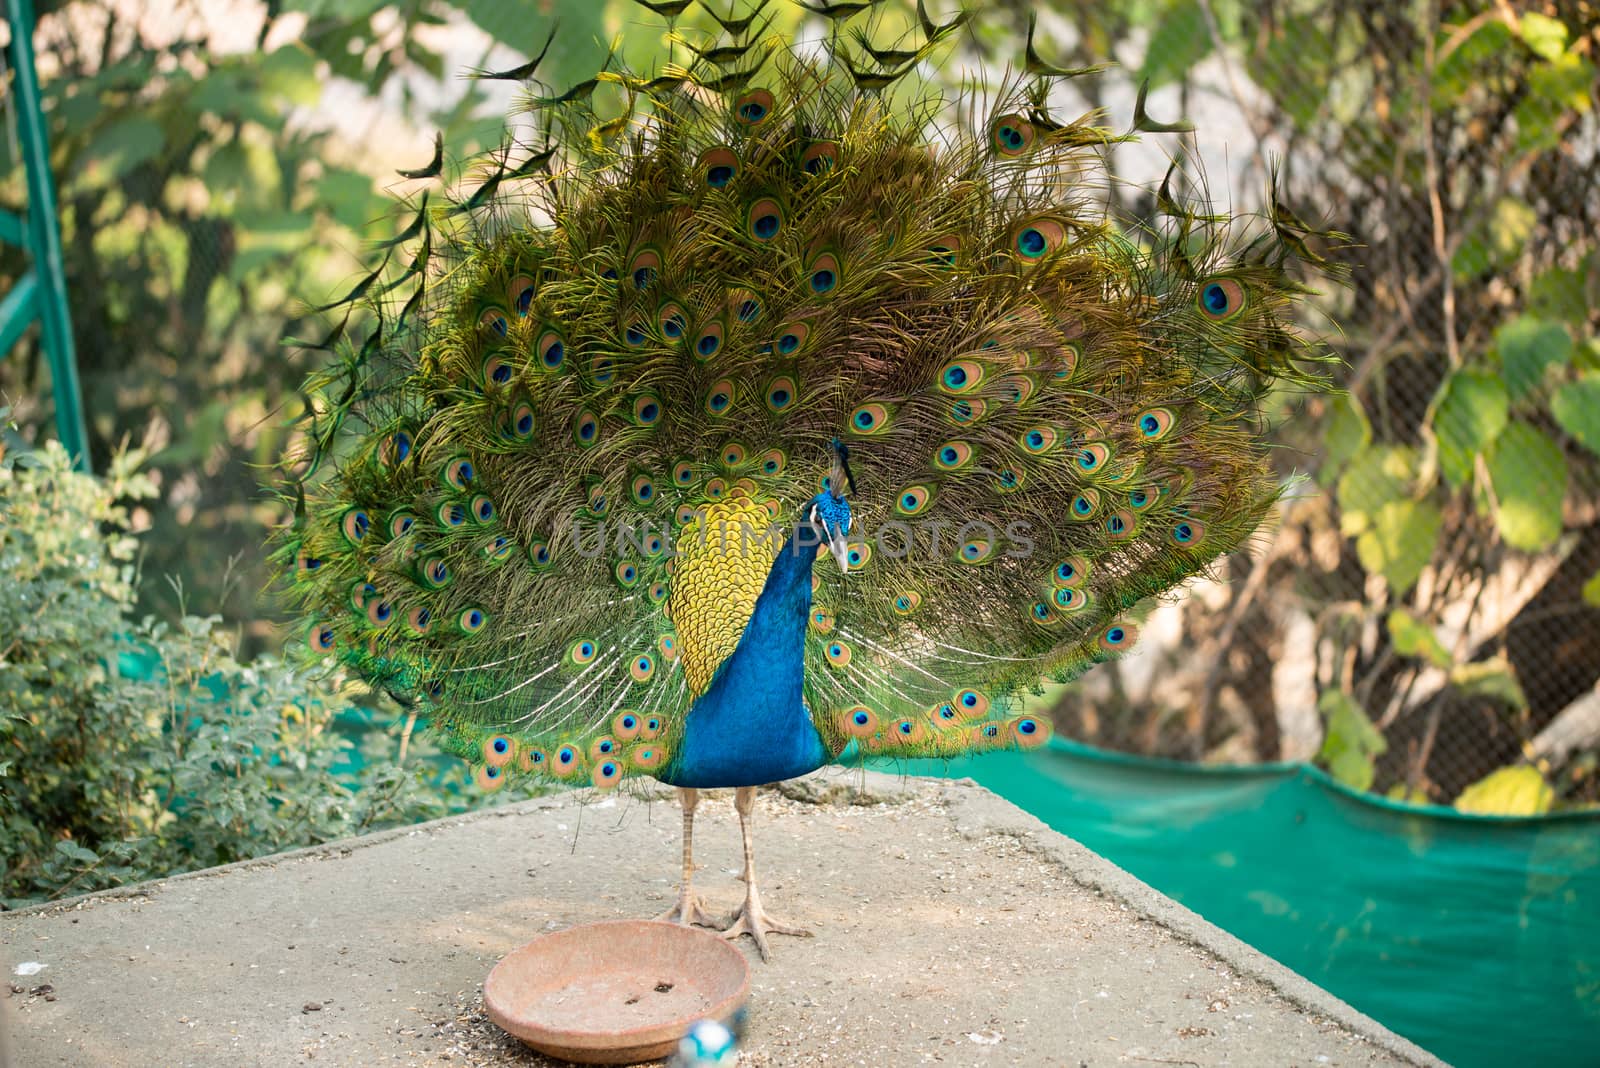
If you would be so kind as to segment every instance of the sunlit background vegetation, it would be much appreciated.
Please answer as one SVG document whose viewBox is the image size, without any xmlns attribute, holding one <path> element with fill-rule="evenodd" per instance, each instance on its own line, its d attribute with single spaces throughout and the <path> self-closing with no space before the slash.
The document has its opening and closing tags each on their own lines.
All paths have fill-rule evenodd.
<svg viewBox="0 0 1600 1068">
<path fill-rule="evenodd" d="M 1117 196 L 1137 207 L 1175 154 L 1204 162 L 1212 195 L 1237 210 L 1259 209 L 1272 171 L 1297 214 L 1351 235 L 1349 286 L 1322 294 L 1313 323 L 1337 355 L 1344 395 L 1274 401 L 1281 473 L 1295 485 L 1278 525 L 1184 598 L 1152 609 L 1141 652 L 1046 700 L 1061 733 L 1103 747 L 1205 762 L 1316 761 L 1353 788 L 1474 811 L 1527 814 L 1596 804 L 1600 729 L 1600 139 L 1595 114 L 1600 11 L 1589 1 L 1399 5 L 1373 0 L 1137 0 L 1115 3 L 985 4 L 951 61 L 918 74 L 954 86 L 1020 61 L 1029 12 L 1039 11 L 1038 47 L 1065 65 L 1120 64 L 1062 97 L 1124 129 L 1143 79 L 1157 116 L 1194 118 L 1201 132 L 1111 149 Z M 316 355 L 282 341 L 326 335 L 331 322 L 310 309 L 350 287 L 374 242 L 394 230 L 397 169 L 425 164 L 438 130 L 453 160 L 500 141 L 519 87 L 462 75 L 517 67 L 560 27 L 542 76 L 557 90 L 590 74 L 613 45 L 641 65 L 668 45 L 631 0 L 203 0 L 151 6 L 128 0 L 42 2 L 37 46 L 96 481 L 75 476 L 52 450 L 48 368 L 31 336 L 0 362 L 0 390 L 9 412 L 0 500 L 0 903 L 77 892 L 437 815 L 462 804 L 459 773 L 434 762 L 403 716 L 340 678 L 308 677 L 284 665 L 285 620 L 271 597 L 262 543 L 283 510 L 265 489 L 308 399 L 298 391 Z M 822 25 L 800 6 L 775 3 L 774 26 L 816 36 Z M 0 138 L 6 204 L 22 202 L 15 138 Z M 21 252 L 3 250 L 0 279 L 12 283 L 26 267 Z M 878 17 L 910 23 L 911 4 L 882 0 Z"/>
</svg>

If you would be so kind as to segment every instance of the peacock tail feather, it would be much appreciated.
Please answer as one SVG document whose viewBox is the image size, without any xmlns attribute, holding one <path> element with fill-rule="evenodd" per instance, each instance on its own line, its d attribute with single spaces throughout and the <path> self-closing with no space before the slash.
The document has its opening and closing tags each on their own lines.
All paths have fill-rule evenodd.
<svg viewBox="0 0 1600 1068">
<path fill-rule="evenodd" d="M 1044 100 L 1063 72 L 1030 53 L 1025 71 L 996 90 L 948 99 L 898 82 L 965 18 L 892 43 L 841 29 L 865 4 L 828 7 L 833 35 L 809 52 L 767 35 L 759 19 L 716 15 L 722 34 L 651 75 L 612 64 L 570 91 L 529 90 L 528 110 L 543 140 L 486 154 L 459 197 L 428 196 L 345 303 L 368 308 L 376 325 L 361 344 L 330 338 L 331 365 L 308 382 L 307 448 L 286 494 L 296 513 L 276 544 L 312 655 L 335 658 L 421 711 L 489 789 L 522 775 L 607 786 L 668 765 L 691 707 L 738 644 L 773 561 L 807 500 L 839 487 L 838 441 L 849 451 L 853 516 L 848 573 L 819 556 L 804 656 L 804 701 L 829 754 L 945 755 L 1043 742 L 1049 725 L 1019 712 L 1018 696 L 1045 676 L 1066 681 L 1132 645 L 1131 607 L 1180 584 L 1252 536 L 1279 493 L 1259 436 L 1260 400 L 1274 382 L 1315 383 L 1315 348 L 1287 325 L 1301 292 L 1295 264 L 1323 271 L 1303 225 L 1276 208 L 1256 225 L 1184 208 L 1164 183 L 1153 221 L 1108 213 L 1103 151 L 1123 134 L 1050 114 Z"/>
</svg>

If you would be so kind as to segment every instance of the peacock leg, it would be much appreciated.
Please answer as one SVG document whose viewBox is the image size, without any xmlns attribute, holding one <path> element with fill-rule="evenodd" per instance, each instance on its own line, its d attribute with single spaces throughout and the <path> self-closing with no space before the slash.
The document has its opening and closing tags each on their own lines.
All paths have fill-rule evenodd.
<svg viewBox="0 0 1600 1068">
<path fill-rule="evenodd" d="M 678 794 L 682 809 L 683 872 L 678 901 L 675 906 L 655 919 L 689 925 L 716 927 L 721 925 L 707 913 L 701 900 L 692 893 L 693 860 L 692 855 L 692 831 L 694 811 L 698 802 L 698 790 L 690 788 L 678 788 Z"/>
<path fill-rule="evenodd" d="M 741 787 L 736 790 L 735 803 L 741 822 L 744 852 L 744 871 L 742 877 L 747 886 L 745 901 L 731 919 L 723 934 L 724 938 L 735 939 L 744 934 L 749 934 L 754 939 L 763 961 L 770 961 L 770 953 L 766 938 L 766 934 L 775 933 L 811 938 L 812 932 L 803 928 L 780 923 L 768 915 L 762 906 L 756 884 L 752 825 L 756 787 Z"/>
</svg>

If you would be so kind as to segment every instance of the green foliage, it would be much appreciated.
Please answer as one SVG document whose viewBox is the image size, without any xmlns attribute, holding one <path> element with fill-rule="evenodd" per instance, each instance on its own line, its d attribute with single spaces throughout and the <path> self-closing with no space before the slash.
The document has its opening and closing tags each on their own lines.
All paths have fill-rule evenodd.
<svg viewBox="0 0 1600 1068">
<path fill-rule="evenodd" d="M 1563 366 L 1569 362 L 1573 348 L 1570 336 L 1563 324 L 1520 316 L 1508 323 L 1498 331 L 1495 341 L 1505 380 L 1511 399 L 1520 399 L 1542 381 L 1548 368 Z"/>
<path fill-rule="evenodd" d="M 1567 490 L 1568 472 L 1563 452 L 1550 438 L 1529 423 L 1514 420 L 1501 434 L 1487 454 L 1488 467 L 1497 502 L 1494 517 L 1501 535 L 1509 546 L 1526 551 L 1537 551 L 1550 547 L 1562 531 L 1562 504 Z"/>
<path fill-rule="evenodd" d="M 72 0 L 44 6 L 36 42 L 53 170 L 58 179 L 64 253 L 94 468 L 103 471 L 116 443 L 128 437 L 150 443 L 150 473 L 159 492 L 140 505 L 153 534 L 145 543 L 141 599 L 148 608 L 162 593 L 164 575 L 180 574 L 197 600 L 237 620 L 257 620 L 263 609 L 253 595 L 269 584 L 259 548 L 278 515 L 258 494 L 263 472 L 282 454 L 287 428 L 300 409 L 301 355 L 284 351 L 284 335 L 325 337 L 333 322 L 307 311 L 349 284 L 360 264 L 355 254 L 395 211 L 392 168 L 425 162 L 435 127 L 461 152 L 500 138 L 503 120 L 482 121 L 483 87 L 457 79 L 421 28 L 443 26 L 455 8 L 473 16 L 512 47 L 537 50 L 555 14 L 568 48 L 554 50 L 546 75 L 562 80 L 574 56 L 587 65 L 584 45 L 602 56 L 604 5 L 565 0 L 535 14 L 510 3 L 459 1 L 294 0 L 266 5 L 256 51 L 224 53 L 211 44 L 219 15 L 194 10 L 176 39 L 167 36 L 171 20 L 134 18 L 118 0 Z M 332 132 L 324 90 L 337 78 L 343 94 L 397 95 L 417 132 L 414 146 L 349 145 Z M 49 424 L 48 389 L 38 360 L 0 358 L 0 393 L 16 398 L 29 425 Z M 420 72 L 445 80 L 451 104 L 439 115 L 419 105 L 412 85 Z M 12 207 L 23 201 L 20 167 L 0 138 L 0 198 Z M 0 248 L 0 289 L 9 288 L 27 266 L 20 251 Z M 238 580 L 228 601 L 218 583 L 233 561 Z M 261 630 L 246 628 L 253 646 Z"/>
<path fill-rule="evenodd" d="M 0 461 L 0 573 L 8 588 L 0 607 L 0 844 L 0 907 L 268 854 L 447 812 L 424 767 L 402 768 L 387 758 L 367 765 L 358 775 L 345 768 L 351 743 L 333 730 L 335 713 L 346 703 L 336 678 L 306 678 L 270 656 L 245 666 L 234 657 L 235 636 L 219 628 L 217 618 L 185 617 L 175 625 L 132 619 L 135 544 L 124 502 L 144 499 L 154 490 L 138 451 L 116 453 L 103 481 L 73 472 L 56 443 L 41 451 Z"/>
<path fill-rule="evenodd" d="M 1562 386 L 1551 399 L 1551 411 L 1557 422 L 1567 433 L 1593 453 L 1600 456 L 1600 374 L 1590 370 Z"/>
<path fill-rule="evenodd" d="M 1437 667 L 1448 668 L 1453 660 L 1432 629 L 1406 609 L 1397 609 L 1389 615 L 1388 627 L 1395 650 L 1405 656 L 1421 657 Z"/>
<path fill-rule="evenodd" d="M 1323 693 L 1319 701 L 1319 710 L 1325 720 L 1325 736 L 1318 758 L 1336 779 L 1357 790 L 1365 790 L 1371 787 L 1375 774 L 1374 761 L 1387 750 L 1387 741 L 1374 725 L 1356 700 L 1342 690 L 1328 690 Z"/>
<path fill-rule="evenodd" d="M 1528 701 L 1509 663 L 1502 657 L 1496 657 L 1489 660 L 1456 666 L 1450 673 L 1450 684 L 1467 696 L 1488 698 L 1519 710 L 1527 710 Z"/>
<path fill-rule="evenodd" d="M 1471 480 L 1476 456 L 1487 451 L 1508 422 L 1509 401 L 1504 380 L 1494 375 L 1461 370 L 1449 376 L 1441 389 L 1433 416 L 1433 428 L 1437 444 L 1440 469 L 1453 487 L 1459 488 Z"/>
<path fill-rule="evenodd" d="M 1551 811 L 1555 800 L 1554 793 L 1539 770 L 1526 764 L 1500 768 L 1465 789 L 1454 803 L 1459 811 L 1481 815 L 1518 816 L 1535 816 Z"/>
<path fill-rule="evenodd" d="M 1318 478 L 1325 486 L 1333 481 L 1353 457 L 1361 453 L 1372 441 L 1372 427 L 1357 398 L 1350 393 L 1335 395 L 1329 402 L 1322 462 L 1318 469 Z"/>
</svg>

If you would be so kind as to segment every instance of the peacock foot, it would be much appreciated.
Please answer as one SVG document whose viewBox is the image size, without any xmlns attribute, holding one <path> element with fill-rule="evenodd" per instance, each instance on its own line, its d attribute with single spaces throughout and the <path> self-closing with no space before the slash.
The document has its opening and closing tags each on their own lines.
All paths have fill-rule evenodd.
<svg viewBox="0 0 1600 1068">
<path fill-rule="evenodd" d="M 675 923 L 687 926 L 700 926 L 719 929 L 723 927 L 725 922 L 722 918 L 714 916 L 707 911 L 702 900 L 685 888 L 680 893 L 677 903 L 667 911 L 655 917 L 656 920 Z"/>
<path fill-rule="evenodd" d="M 770 962 L 771 955 L 766 936 L 770 934 L 780 934 L 800 937 L 813 937 L 815 933 L 804 928 L 783 923 L 772 918 L 763 908 L 756 887 L 750 885 L 744 904 L 732 915 L 721 936 L 732 941 L 747 933 L 754 940 L 763 962 Z"/>
</svg>

